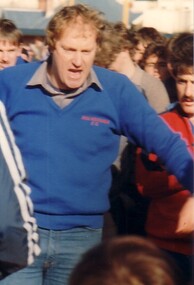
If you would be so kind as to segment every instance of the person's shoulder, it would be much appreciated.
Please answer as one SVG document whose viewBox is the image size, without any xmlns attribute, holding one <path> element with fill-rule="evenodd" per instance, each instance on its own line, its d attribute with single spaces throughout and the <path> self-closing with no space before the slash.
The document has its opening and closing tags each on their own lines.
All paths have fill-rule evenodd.
<svg viewBox="0 0 194 285">
<path fill-rule="evenodd" d="M 163 119 L 168 120 L 177 120 L 177 118 L 181 117 L 180 110 L 179 112 L 179 107 L 177 103 L 176 103 L 172 105 L 171 103 L 171 107 L 169 106 L 168 110 L 167 110 L 164 112 L 160 113 L 160 115 Z"/>
<path fill-rule="evenodd" d="M 138 83 L 143 89 L 144 90 L 148 90 L 152 89 L 153 90 L 157 90 L 159 92 L 165 92 L 167 96 L 167 92 L 165 86 L 161 80 L 156 78 L 148 73 L 140 67 L 137 65 L 135 69 L 135 79 Z"/>
<path fill-rule="evenodd" d="M 159 88 L 165 88 L 164 84 L 163 83 L 160 79 L 156 78 L 148 73 L 146 71 L 142 70 L 142 77 L 144 81 L 145 83 L 145 81 L 150 84 L 151 82 L 152 86 L 153 86 L 153 85 Z"/>
<path fill-rule="evenodd" d="M 93 66 L 93 68 L 95 72 L 99 79 L 103 79 L 107 81 L 114 79 L 118 81 L 121 80 L 121 81 L 124 80 L 124 81 L 129 78 L 126 77 L 126 76 L 115 71 L 110 70 L 106 68 L 97 66 L 95 66 L 97 65 Z"/>
<path fill-rule="evenodd" d="M 28 62 L 24 60 L 21 56 L 18 56 L 16 63 L 16 65 L 27 63 L 28 63 Z"/>
<path fill-rule="evenodd" d="M 18 78 L 24 79 L 32 75 L 40 65 L 42 63 L 40 62 L 36 61 L 38 62 L 27 63 L 25 64 L 21 64 L 10 67 L 8 67 L 0 71 L 0 78 L 4 78 L 6 81 L 11 82 L 15 82 L 20 79 Z"/>
<path fill-rule="evenodd" d="M 184 115 L 178 103 L 175 107 L 170 110 L 160 114 L 161 118 L 175 131 L 180 132 L 184 132 L 188 134 L 188 126 L 190 126 L 190 122 L 188 118 L 184 116 Z"/>
<path fill-rule="evenodd" d="M 128 77 L 122 74 L 115 71 L 110 70 L 102 67 L 97 66 L 93 66 L 93 68 L 96 74 L 98 79 L 102 85 L 104 89 L 114 89 L 115 91 L 119 89 L 124 87 L 128 88 L 132 88 L 133 87 L 131 85 L 135 86 L 134 85 L 128 78 Z"/>
<path fill-rule="evenodd" d="M 25 88 L 26 85 L 36 71 L 40 65 L 40 63 L 38 62 L 32 62 L 34 63 L 29 63 L 17 65 L 12 67 L 8 67 L 3 70 L 0 71 L 0 89 L 3 90 L 9 90 L 10 95 L 13 91 L 14 93 L 16 89 L 19 90 L 19 88 Z"/>
</svg>

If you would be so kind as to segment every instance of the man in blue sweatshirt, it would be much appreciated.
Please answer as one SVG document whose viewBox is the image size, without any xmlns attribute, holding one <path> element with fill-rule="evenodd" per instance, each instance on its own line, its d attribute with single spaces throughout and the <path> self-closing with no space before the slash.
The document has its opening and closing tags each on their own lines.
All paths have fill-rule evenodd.
<svg viewBox="0 0 194 285">
<path fill-rule="evenodd" d="M 128 78 L 123 75 L 93 65 L 95 54 L 100 43 L 104 20 L 100 12 L 81 5 L 76 5 L 63 8 L 55 14 L 48 25 L 46 33 L 46 40 L 51 54 L 47 61 L 30 63 L 6 69 L 0 72 L 0 98 L 6 107 L 11 126 L 15 136 L 17 144 L 21 151 L 28 176 L 28 183 L 32 190 L 31 196 L 34 204 L 35 215 L 39 228 L 41 253 L 32 265 L 4 279 L 1 284 L 16 285 L 30 285 L 47 284 L 51 285 L 68 284 L 68 278 L 71 271 L 83 252 L 100 241 L 103 223 L 103 215 L 109 208 L 109 200 L 108 193 L 111 182 L 111 166 L 117 156 L 120 135 L 125 135 L 130 140 L 150 152 L 156 153 L 169 171 L 173 173 L 185 187 L 192 191 L 192 172 L 193 160 L 184 143 L 178 134 L 173 133 L 148 104 L 142 95 Z"/>
</svg>

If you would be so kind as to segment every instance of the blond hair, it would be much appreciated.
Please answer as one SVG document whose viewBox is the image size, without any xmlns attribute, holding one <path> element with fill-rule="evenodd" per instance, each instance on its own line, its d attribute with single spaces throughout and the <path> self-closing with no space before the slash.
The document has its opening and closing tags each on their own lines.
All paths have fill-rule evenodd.
<svg viewBox="0 0 194 285">
<path fill-rule="evenodd" d="M 89 24 L 96 32 L 97 36 L 97 43 L 100 44 L 101 38 L 101 30 L 103 29 L 104 25 L 104 17 L 103 13 L 95 9 L 90 8 L 86 5 L 78 4 L 79 5 L 67 6 L 64 7 L 56 13 L 50 21 L 47 27 L 46 32 L 46 43 L 48 46 L 49 50 L 53 50 L 55 47 L 56 42 L 61 36 L 66 26 L 67 28 L 70 23 L 72 23 L 76 22 L 78 18 L 82 18 L 81 19 L 85 24 Z"/>
</svg>

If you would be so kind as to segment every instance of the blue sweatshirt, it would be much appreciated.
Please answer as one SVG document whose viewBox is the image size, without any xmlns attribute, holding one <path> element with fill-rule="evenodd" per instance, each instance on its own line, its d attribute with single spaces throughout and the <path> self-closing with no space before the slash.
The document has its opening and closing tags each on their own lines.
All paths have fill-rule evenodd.
<svg viewBox="0 0 194 285">
<path fill-rule="evenodd" d="M 98 67 L 94 67 L 97 76 L 104 89 L 102 90 L 93 84 L 88 89 L 78 96 L 67 106 L 63 109 L 59 108 L 45 90 L 39 86 L 30 87 L 26 85 L 40 64 L 36 62 L 5 69 L 0 72 L 0 99 L 4 102 L 15 138 L 22 154 L 28 177 L 28 183 L 32 190 L 31 196 L 34 204 L 35 215 L 39 226 L 44 228 L 58 230 L 81 226 L 86 226 L 96 228 L 102 227 L 103 221 L 103 213 L 109 209 L 109 201 L 108 194 L 111 182 L 111 175 L 110 166 L 117 157 L 120 134 L 125 135 L 130 140 L 149 151 L 157 154 L 170 172 L 174 174 L 188 189 L 192 189 L 192 159 L 186 148 L 185 144 L 180 138 L 178 134 L 173 134 L 162 120 L 150 106 L 132 83 L 123 75 Z"/>
</svg>

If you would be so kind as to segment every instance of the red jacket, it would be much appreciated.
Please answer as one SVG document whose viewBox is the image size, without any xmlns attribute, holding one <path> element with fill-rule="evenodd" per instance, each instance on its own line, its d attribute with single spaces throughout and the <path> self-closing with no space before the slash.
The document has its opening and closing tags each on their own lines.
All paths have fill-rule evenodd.
<svg viewBox="0 0 194 285">
<path fill-rule="evenodd" d="M 146 224 L 146 230 L 149 237 L 161 248 L 175 252 L 189 255 L 193 253 L 192 245 L 193 247 L 193 234 L 183 236 L 175 233 L 177 223 L 180 210 L 187 198 L 191 196 L 190 192 L 182 187 L 174 176 L 167 173 L 158 162 L 157 157 L 153 154 L 145 155 L 141 149 L 137 149 L 136 174 L 136 181 L 139 192 L 143 195 L 150 198 L 150 204 L 148 210 Z M 193 152 L 194 137 L 193 137 L 191 124 L 187 118 L 183 116 L 177 108 L 160 115 L 165 120 L 172 130 L 180 133 L 181 138 L 185 140 L 189 150 Z"/>
</svg>

